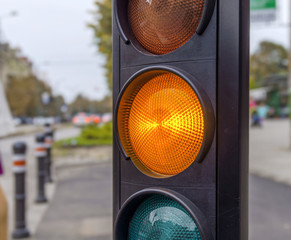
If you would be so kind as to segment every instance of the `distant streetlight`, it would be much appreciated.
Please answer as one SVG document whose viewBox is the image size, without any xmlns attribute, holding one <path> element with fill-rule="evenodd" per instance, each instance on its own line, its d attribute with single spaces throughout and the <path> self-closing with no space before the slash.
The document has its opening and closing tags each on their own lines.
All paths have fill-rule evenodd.
<svg viewBox="0 0 291 240">
<path fill-rule="evenodd" d="M 10 11 L 9 13 L 1 14 L 0 17 L 1 19 L 9 17 L 13 17 L 18 15 L 18 12 L 16 11 Z"/>
<path fill-rule="evenodd" d="M 11 13 L 10 11 L 10 16 L 17 16 L 18 14 L 18 12 L 16 11 L 12 11 Z"/>
</svg>

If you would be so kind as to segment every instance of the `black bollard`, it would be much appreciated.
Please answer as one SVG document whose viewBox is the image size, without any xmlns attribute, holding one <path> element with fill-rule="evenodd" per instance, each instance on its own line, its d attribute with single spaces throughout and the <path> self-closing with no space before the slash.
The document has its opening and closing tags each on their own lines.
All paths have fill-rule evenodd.
<svg viewBox="0 0 291 240">
<path fill-rule="evenodd" d="M 46 169 L 46 182 L 53 182 L 51 175 L 52 160 L 51 151 L 53 139 L 53 132 L 50 124 L 48 123 L 46 124 L 45 125 L 45 144 L 47 151 Z"/>
<path fill-rule="evenodd" d="M 26 146 L 24 142 L 18 142 L 13 145 L 13 169 L 15 176 L 15 228 L 12 234 L 13 239 L 25 238 L 30 236 L 30 234 L 26 227 L 25 206 L 26 195 L 25 194 L 25 182 L 26 164 L 26 160 L 25 156 L 26 150 Z"/>
<path fill-rule="evenodd" d="M 47 199 L 45 194 L 45 190 L 46 170 L 46 165 L 47 149 L 46 149 L 44 141 L 45 141 L 45 135 L 43 134 L 37 134 L 36 137 L 36 144 L 35 155 L 37 159 L 38 164 L 38 185 L 37 194 L 36 203 L 46 203 L 47 201 Z"/>
</svg>

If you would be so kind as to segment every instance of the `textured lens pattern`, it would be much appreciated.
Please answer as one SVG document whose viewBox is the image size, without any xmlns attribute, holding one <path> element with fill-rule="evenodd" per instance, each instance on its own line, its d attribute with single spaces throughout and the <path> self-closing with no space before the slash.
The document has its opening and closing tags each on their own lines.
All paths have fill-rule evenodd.
<svg viewBox="0 0 291 240">
<path fill-rule="evenodd" d="M 129 21 L 133 34 L 139 43 L 149 52 L 159 55 L 171 52 L 183 45 L 193 36 L 200 22 L 204 6 L 204 0 L 129 0 Z"/>
<path fill-rule="evenodd" d="M 145 169 L 154 174 L 163 175 L 157 177 L 165 177 L 175 175 L 183 171 L 191 165 L 195 160 L 201 148 L 204 137 L 204 118 L 201 104 L 197 96 L 194 91 L 185 80 L 174 74 L 166 71 L 151 71 L 141 75 L 130 84 L 125 91 L 121 99 L 118 111 L 118 129 L 120 140 L 125 151 L 139 169 L 149 175 Z"/>
<path fill-rule="evenodd" d="M 201 240 L 200 232 L 194 221 L 187 211 L 179 204 L 173 200 L 167 197 L 160 195 L 153 195 L 147 199 L 138 207 L 131 220 L 129 228 L 129 234 L 128 239 L 131 240 L 188 240 Z"/>
</svg>

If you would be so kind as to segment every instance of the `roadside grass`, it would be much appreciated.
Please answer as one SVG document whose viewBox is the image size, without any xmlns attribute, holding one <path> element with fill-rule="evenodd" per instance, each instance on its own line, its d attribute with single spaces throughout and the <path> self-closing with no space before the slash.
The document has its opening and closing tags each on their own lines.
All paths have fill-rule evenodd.
<svg viewBox="0 0 291 240">
<path fill-rule="evenodd" d="M 112 145 L 113 140 L 112 137 L 112 122 L 99 126 L 93 125 L 89 125 L 83 128 L 81 132 L 80 136 L 77 137 L 64 139 L 54 143 L 54 147 L 59 148 L 83 147 L 90 147 L 97 146 Z"/>
</svg>

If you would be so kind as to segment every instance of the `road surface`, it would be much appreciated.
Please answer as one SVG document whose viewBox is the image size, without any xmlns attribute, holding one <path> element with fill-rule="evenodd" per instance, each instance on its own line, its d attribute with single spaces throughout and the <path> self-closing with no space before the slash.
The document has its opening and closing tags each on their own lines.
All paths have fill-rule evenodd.
<svg viewBox="0 0 291 240">
<path fill-rule="evenodd" d="M 58 185 L 56 190 L 55 197 L 37 231 L 35 239 L 46 240 L 112 240 L 112 222 L 112 165 L 109 163 L 92 164 L 88 164 L 63 168 L 59 168 L 57 173 L 58 179 Z"/>
</svg>

